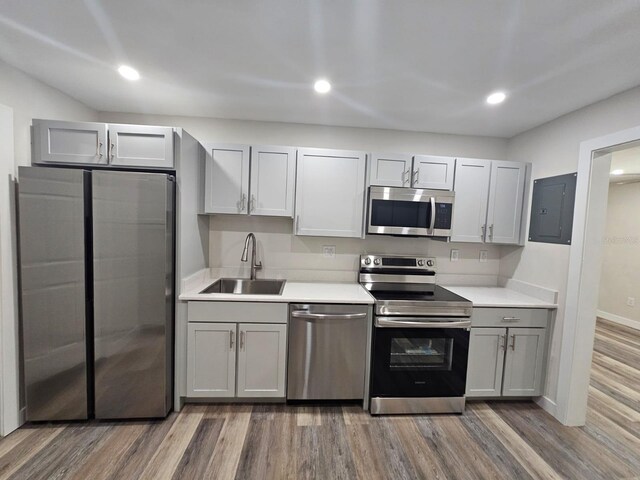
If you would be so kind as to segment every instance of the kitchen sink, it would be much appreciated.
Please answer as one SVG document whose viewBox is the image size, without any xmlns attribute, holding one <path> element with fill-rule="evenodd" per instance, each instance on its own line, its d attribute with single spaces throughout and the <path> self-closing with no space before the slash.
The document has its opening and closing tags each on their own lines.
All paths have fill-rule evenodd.
<svg viewBox="0 0 640 480">
<path fill-rule="evenodd" d="M 257 295 L 281 295 L 285 284 L 286 280 L 278 280 L 262 279 L 256 280 L 227 278 L 221 278 L 199 293 L 223 293 L 234 294 Z"/>
</svg>

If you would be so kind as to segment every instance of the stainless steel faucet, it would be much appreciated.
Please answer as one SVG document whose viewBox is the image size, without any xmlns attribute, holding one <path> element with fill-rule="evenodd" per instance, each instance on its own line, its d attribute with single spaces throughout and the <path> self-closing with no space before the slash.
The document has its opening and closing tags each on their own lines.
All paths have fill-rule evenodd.
<svg viewBox="0 0 640 480">
<path fill-rule="evenodd" d="M 250 242 L 252 242 L 251 270 L 250 279 L 255 281 L 256 277 L 256 271 L 262 268 L 262 262 L 256 262 L 256 238 L 253 233 L 249 233 L 246 238 L 244 248 L 241 259 L 242 262 L 246 262 L 248 258 L 248 251 Z"/>
</svg>

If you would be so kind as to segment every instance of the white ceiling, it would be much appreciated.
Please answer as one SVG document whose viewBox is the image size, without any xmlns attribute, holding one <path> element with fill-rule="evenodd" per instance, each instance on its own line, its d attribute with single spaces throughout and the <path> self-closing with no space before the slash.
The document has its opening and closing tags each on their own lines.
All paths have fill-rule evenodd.
<svg viewBox="0 0 640 480">
<path fill-rule="evenodd" d="M 636 0 L 438 0 L 55 0 L 2 0 L 0 10 L 0 58 L 99 110 L 265 120 L 399 129 L 508 137 L 583 106 L 640 84 L 640 3 Z M 114 71 L 122 62 L 140 69 L 142 80 L 129 84 Z M 488 107 L 483 99 L 495 89 L 505 89 L 510 97 L 502 106 Z M 333 82 L 333 91 L 323 98 L 312 90 L 313 81 L 323 75 Z"/>
</svg>

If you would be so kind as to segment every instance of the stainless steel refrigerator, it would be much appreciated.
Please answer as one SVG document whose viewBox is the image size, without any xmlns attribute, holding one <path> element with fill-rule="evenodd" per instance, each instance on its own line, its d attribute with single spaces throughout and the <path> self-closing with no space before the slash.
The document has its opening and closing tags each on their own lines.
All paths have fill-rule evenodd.
<svg viewBox="0 0 640 480">
<path fill-rule="evenodd" d="M 174 271 L 174 178 L 165 174 L 45 167 L 20 167 L 19 172 L 19 225 L 22 341 L 27 421 L 69 420 L 93 418 L 110 419 L 165 417 L 171 409 L 173 369 Z"/>
</svg>

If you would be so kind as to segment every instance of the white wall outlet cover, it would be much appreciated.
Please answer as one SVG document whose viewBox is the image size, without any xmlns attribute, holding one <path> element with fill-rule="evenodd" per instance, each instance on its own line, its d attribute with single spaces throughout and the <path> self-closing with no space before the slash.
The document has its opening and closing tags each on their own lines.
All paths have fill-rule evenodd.
<svg viewBox="0 0 640 480">
<path fill-rule="evenodd" d="M 488 260 L 488 251 L 484 250 L 481 250 L 479 256 L 479 261 L 482 263 L 486 263 Z"/>
<path fill-rule="evenodd" d="M 326 245 L 324 246 L 323 247 L 323 256 L 326 258 L 334 258 L 335 256 L 335 245 Z"/>
<path fill-rule="evenodd" d="M 452 249 L 450 253 L 450 261 L 453 262 L 457 262 L 459 259 L 459 250 L 455 249 Z"/>
<path fill-rule="evenodd" d="M 635 298 L 633 297 L 628 297 L 627 300 L 627 305 L 633 307 L 635 306 Z"/>
</svg>

